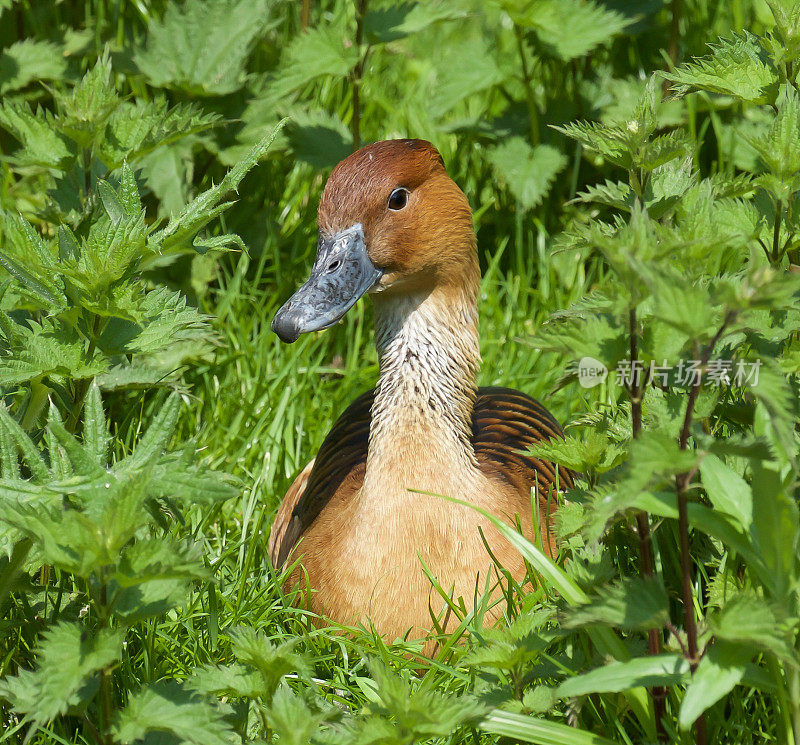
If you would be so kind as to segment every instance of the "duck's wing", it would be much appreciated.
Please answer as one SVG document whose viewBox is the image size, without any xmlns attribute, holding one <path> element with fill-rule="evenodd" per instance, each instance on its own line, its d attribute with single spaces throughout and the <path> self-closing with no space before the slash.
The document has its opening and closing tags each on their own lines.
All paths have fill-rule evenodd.
<svg viewBox="0 0 800 745">
<path fill-rule="evenodd" d="M 374 398 L 374 391 L 369 391 L 356 398 L 338 419 L 324 440 L 316 457 L 303 470 L 289 488 L 280 506 L 271 530 L 268 547 L 270 558 L 274 567 L 281 568 L 304 532 L 312 523 L 348 477 L 362 481 L 366 463 L 371 416 L 370 412 Z"/>
<path fill-rule="evenodd" d="M 532 446 L 544 440 L 563 437 L 563 431 L 555 418 L 542 404 L 520 391 L 499 387 L 480 387 L 478 393 L 473 418 L 473 444 L 479 465 L 484 472 L 491 472 L 516 488 L 520 494 L 527 497 L 533 487 L 537 488 L 540 500 L 544 503 L 553 496 L 556 486 L 560 489 L 573 488 L 573 473 L 568 469 L 526 454 Z"/>
<path fill-rule="evenodd" d="M 271 528 L 268 544 L 268 553 L 273 566 L 278 567 L 277 558 L 280 552 L 281 544 L 288 531 L 292 521 L 292 515 L 307 486 L 308 481 L 316 460 L 316 458 L 310 461 L 296 477 L 288 489 L 278 509 Z"/>
</svg>

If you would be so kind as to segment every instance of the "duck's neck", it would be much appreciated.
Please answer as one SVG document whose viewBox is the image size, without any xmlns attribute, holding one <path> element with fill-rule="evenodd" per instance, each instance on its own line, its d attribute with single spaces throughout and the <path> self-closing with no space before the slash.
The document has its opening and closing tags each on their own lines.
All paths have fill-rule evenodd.
<svg viewBox="0 0 800 745">
<path fill-rule="evenodd" d="M 388 482 L 401 487 L 426 489 L 432 474 L 474 468 L 475 457 L 471 442 L 472 415 L 476 397 L 476 380 L 480 362 L 477 326 L 477 276 L 461 283 L 433 287 L 402 295 L 374 295 L 376 344 L 380 361 L 380 372 L 372 413 L 365 485 L 383 489 Z"/>
</svg>

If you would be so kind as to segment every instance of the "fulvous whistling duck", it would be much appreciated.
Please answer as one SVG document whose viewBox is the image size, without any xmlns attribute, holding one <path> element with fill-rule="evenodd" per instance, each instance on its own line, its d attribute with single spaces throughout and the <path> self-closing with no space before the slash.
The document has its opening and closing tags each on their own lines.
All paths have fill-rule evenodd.
<svg viewBox="0 0 800 745">
<path fill-rule="evenodd" d="M 319 241 L 310 279 L 278 310 L 271 327 L 284 342 L 294 342 L 300 334 L 331 327 L 367 292 L 372 297 L 380 373 L 376 388 L 356 399 L 335 423 L 317 454 L 291 485 L 279 509 L 269 539 L 269 553 L 274 566 L 282 567 L 290 555 L 299 558 L 308 578 L 310 608 L 344 624 L 370 621 L 384 637 L 421 636 L 432 628 L 431 611 L 440 613 L 445 606 L 423 571 L 422 561 L 454 599 L 480 596 L 493 565 L 480 534 L 480 527 L 495 557 L 519 581 L 526 573 L 522 557 L 479 512 L 432 495 L 445 495 L 472 502 L 513 525 L 518 516 L 529 539 L 535 535 L 531 488 L 540 501 L 538 530 L 552 555 L 555 549 L 547 518 L 553 510 L 553 485 L 571 486 L 570 473 L 524 453 L 535 442 L 563 435 L 558 423 L 542 405 L 520 391 L 475 385 L 480 363 L 477 304 L 480 274 L 471 210 L 465 195 L 447 175 L 440 153 L 427 141 L 406 139 L 380 142 L 362 148 L 339 163 L 326 183 L 318 209 Z M 305 576 L 299 565 L 287 581 L 293 586 Z"/>
</svg>

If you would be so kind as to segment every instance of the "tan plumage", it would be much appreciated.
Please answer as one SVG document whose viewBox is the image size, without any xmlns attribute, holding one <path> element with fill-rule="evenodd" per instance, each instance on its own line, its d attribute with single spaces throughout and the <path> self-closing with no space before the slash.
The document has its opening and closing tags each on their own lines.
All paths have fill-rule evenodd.
<svg viewBox="0 0 800 745">
<path fill-rule="evenodd" d="M 377 387 L 353 401 L 333 426 L 315 458 L 299 475 L 285 496 L 271 531 L 269 550 L 274 566 L 282 567 L 290 555 L 303 563 L 290 575 L 290 585 L 307 574 L 311 592 L 307 599 L 312 608 L 344 624 L 370 621 L 387 638 L 424 635 L 432 626 L 431 613 L 442 615 L 443 604 L 422 570 L 421 560 L 446 589 L 469 605 L 495 574 L 480 534 L 481 529 L 495 557 L 519 580 L 526 570 L 518 553 L 480 513 L 430 494 L 440 494 L 466 500 L 515 525 L 518 519 L 529 539 L 539 532 L 551 553 L 556 552 L 550 529 L 555 487 L 572 486 L 570 472 L 524 453 L 535 442 L 563 435 L 558 423 L 543 406 L 521 392 L 503 388 L 477 388 L 475 382 L 480 362 L 477 335 L 477 294 L 479 273 L 469 205 L 457 186 L 447 177 L 439 154 L 428 142 L 401 140 L 365 147 L 336 167 L 324 191 L 319 210 L 321 235 L 335 234 L 358 222 L 362 227 L 370 259 L 384 273 L 371 290 L 381 371 Z M 407 207 L 386 211 L 387 194 L 399 187 L 409 190 Z M 530 501 L 533 487 L 539 501 L 539 524 L 535 526 Z"/>
</svg>

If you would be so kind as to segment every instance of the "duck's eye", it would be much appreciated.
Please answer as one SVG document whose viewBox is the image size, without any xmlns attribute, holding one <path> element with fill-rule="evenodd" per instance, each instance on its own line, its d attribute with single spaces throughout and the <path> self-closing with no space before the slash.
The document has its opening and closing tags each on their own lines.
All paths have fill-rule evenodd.
<svg viewBox="0 0 800 745">
<path fill-rule="evenodd" d="M 409 192 L 404 188 L 396 188 L 391 194 L 388 201 L 388 207 L 390 210 L 397 211 L 403 209 L 408 203 Z"/>
</svg>

